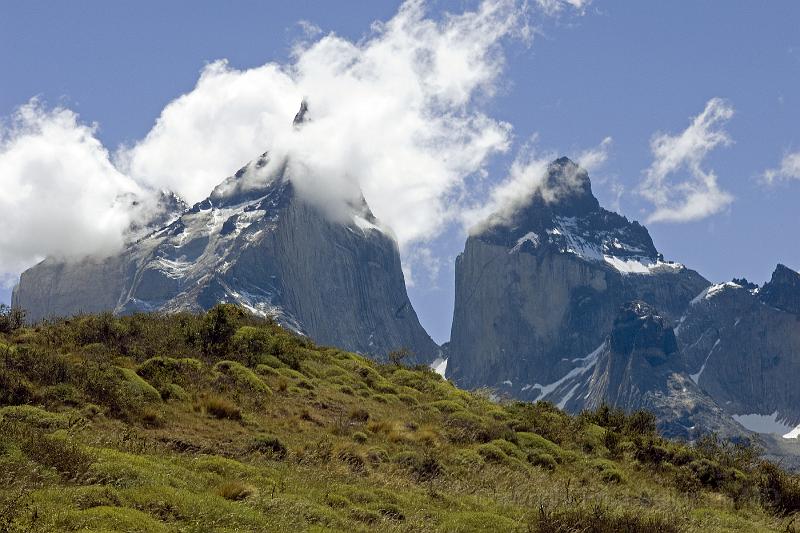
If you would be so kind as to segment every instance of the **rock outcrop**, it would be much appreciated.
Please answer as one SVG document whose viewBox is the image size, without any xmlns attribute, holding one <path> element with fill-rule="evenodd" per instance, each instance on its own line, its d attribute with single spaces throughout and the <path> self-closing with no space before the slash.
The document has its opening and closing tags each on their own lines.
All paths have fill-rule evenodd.
<svg viewBox="0 0 800 533">
<path fill-rule="evenodd" d="M 665 318 L 659 315 L 657 310 L 644 302 L 636 301 L 624 304 L 615 320 L 611 333 L 595 355 L 596 359 L 590 378 L 577 380 L 575 390 L 564 403 L 566 408 L 574 412 L 586 409 L 593 409 L 605 404 L 631 411 L 645 409 L 655 414 L 660 431 L 667 436 L 691 440 L 708 431 L 714 431 L 730 437 L 742 435 L 739 426 L 681 370 L 679 348 L 673 329 Z"/>
</svg>

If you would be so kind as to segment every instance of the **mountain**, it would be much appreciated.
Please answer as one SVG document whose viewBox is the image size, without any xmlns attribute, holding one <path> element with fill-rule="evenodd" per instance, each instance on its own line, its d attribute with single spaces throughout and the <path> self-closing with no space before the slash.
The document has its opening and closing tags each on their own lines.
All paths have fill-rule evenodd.
<svg viewBox="0 0 800 533">
<path fill-rule="evenodd" d="M 413 353 L 412 361 L 429 363 L 439 355 L 439 348 L 424 331 L 407 296 L 397 245 L 390 233 L 374 217 L 363 198 L 336 220 L 318 206 L 301 197 L 286 172 L 286 161 L 273 161 L 267 152 L 219 184 L 210 196 L 127 246 L 123 251 L 111 257 L 70 262 L 48 259 L 23 273 L 12 303 L 26 310 L 33 321 L 53 316 L 67 316 L 80 312 L 112 311 L 115 315 L 146 311 L 198 311 L 208 309 L 220 302 L 236 303 L 261 316 L 271 316 L 294 331 L 310 336 L 315 341 L 382 358 L 390 351 L 405 348 Z M 295 120 L 295 126 L 302 126 L 305 104 Z"/>
<path fill-rule="evenodd" d="M 692 440 L 711 430 L 730 437 L 761 433 L 772 451 L 787 444 L 777 445 L 773 435 L 795 437 L 800 433 L 800 391 L 795 384 L 800 372 L 800 275 L 780 264 L 769 282 L 760 287 L 743 280 L 714 285 L 683 265 L 663 260 L 644 226 L 601 208 L 592 193 L 588 174 L 565 157 L 550 164 L 543 185 L 515 213 L 497 213 L 473 231 L 456 263 L 455 311 L 446 375 L 467 388 L 488 386 L 507 396 L 529 400 L 548 400 L 573 413 L 607 403 L 627 410 L 646 409 L 656 413 L 663 433 Z"/>
<path fill-rule="evenodd" d="M 600 207 L 592 192 L 588 174 L 565 157 L 550 164 L 544 185 L 532 195 L 528 203 L 510 216 L 495 216 L 468 237 L 464 252 L 456 259 L 456 293 L 447 376 L 466 387 L 493 386 L 516 397 L 533 400 L 543 398 L 548 386 L 570 373 L 589 373 L 585 363 L 610 333 L 620 306 L 632 300 L 645 300 L 669 318 L 681 317 L 692 298 L 710 284 L 705 278 L 681 265 L 663 260 L 644 226 Z"/>
<path fill-rule="evenodd" d="M 681 318 L 677 330 L 683 363 L 695 383 L 715 399 L 728 414 L 747 428 L 760 433 L 798 436 L 794 428 L 800 425 L 800 391 L 797 386 L 797 378 L 800 374 L 800 274 L 778 264 L 771 280 L 760 288 L 741 279 L 709 287 L 693 300 L 685 316 Z"/>
<path fill-rule="evenodd" d="M 611 333 L 586 363 L 594 363 L 591 374 L 576 375 L 560 384 L 553 392 L 565 391 L 560 403 L 571 412 L 596 409 L 605 403 L 629 411 L 646 410 L 655 414 L 661 433 L 669 437 L 695 440 L 710 428 L 727 437 L 742 437 L 741 429 L 681 368 L 679 347 L 673 328 L 653 307 L 643 301 L 633 301 L 623 305 L 614 321 Z"/>
</svg>

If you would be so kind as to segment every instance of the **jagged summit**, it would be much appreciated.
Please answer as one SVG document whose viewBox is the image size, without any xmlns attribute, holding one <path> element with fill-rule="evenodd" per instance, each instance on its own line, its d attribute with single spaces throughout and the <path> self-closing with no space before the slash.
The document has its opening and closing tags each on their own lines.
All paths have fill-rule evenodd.
<svg viewBox="0 0 800 533">
<path fill-rule="evenodd" d="M 763 302 L 776 308 L 795 314 L 800 315 L 800 274 L 782 264 L 778 264 L 769 282 L 765 283 L 759 291 L 759 296 Z"/>
<path fill-rule="evenodd" d="M 535 197 L 533 202 L 540 202 L 550 197 L 547 202 L 551 204 L 554 210 L 566 216 L 577 216 L 591 212 L 599 208 L 599 202 L 593 194 L 588 172 L 567 157 L 562 157 L 550 163 L 543 186 Z"/>
<path fill-rule="evenodd" d="M 514 213 L 506 216 L 495 215 L 490 223 L 476 236 L 483 241 L 508 247 L 512 252 L 538 254 L 551 250 L 574 255 L 584 260 L 601 263 L 627 274 L 650 274 L 654 269 L 681 268 L 681 265 L 663 262 L 647 230 L 636 221 L 629 221 L 626 217 L 602 208 L 592 192 L 590 179 L 588 173 L 568 158 L 562 157 L 552 162 L 549 166 L 541 187 L 537 188 L 529 202 Z"/>
</svg>

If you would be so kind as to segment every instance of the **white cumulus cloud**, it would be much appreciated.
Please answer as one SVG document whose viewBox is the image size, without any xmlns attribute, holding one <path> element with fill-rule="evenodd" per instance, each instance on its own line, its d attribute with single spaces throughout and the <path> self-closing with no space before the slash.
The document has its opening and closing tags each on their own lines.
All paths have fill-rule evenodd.
<svg viewBox="0 0 800 533">
<path fill-rule="evenodd" d="M 215 185 L 266 150 L 274 163 L 288 161 L 287 171 L 302 195 L 329 206 L 344 205 L 363 193 L 375 214 L 393 231 L 406 258 L 434 265 L 423 251 L 413 252 L 460 218 L 470 178 L 483 173 L 492 155 L 510 150 L 513 141 L 512 126 L 487 115 L 484 104 L 497 92 L 504 63 L 504 42 L 508 39 L 531 40 L 531 5 L 539 13 L 552 13 L 570 5 L 580 11 L 589 3 L 584 0 L 530 4 L 522 0 L 483 0 L 473 10 L 431 18 L 423 0 L 406 0 L 392 19 L 374 24 L 369 34 L 355 42 L 332 33 L 324 34 L 307 22 L 304 40 L 296 45 L 290 61 L 241 70 L 222 60 L 206 65 L 193 89 L 173 100 L 163 109 L 150 132 L 139 141 L 109 151 L 98 139 L 95 125 L 82 123 L 74 112 L 61 108 L 47 110 L 35 100 L 21 108 L 2 132 L 0 152 L 0 251 L 0 273 L 16 273 L 47 255 L 70 257 L 110 253 L 122 246 L 127 228 L 143 214 L 129 209 L 133 197 L 146 204 L 160 190 L 172 190 L 192 204 L 206 197 Z M 302 99 L 309 103 L 309 121 L 297 129 L 291 123 Z M 533 171 L 518 162 L 511 172 L 518 180 Z"/>
<path fill-rule="evenodd" d="M 95 126 L 80 123 L 75 113 L 62 107 L 46 111 L 38 101 L 33 100 L 19 108 L 10 121 L 0 127 L 0 254 L 0 273 L 16 272 L 42 259 L 46 255 L 74 257 L 113 250 L 121 246 L 124 234 L 133 219 L 129 207 L 131 198 L 142 193 L 142 187 L 116 169 L 109 159 L 109 153 L 95 137 Z"/>
<path fill-rule="evenodd" d="M 705 158 L 715 147 L 728 145 L 733 142 L 724 128 L 725 123 L 734 115 L 734 108 L 721 98 L 711 98 L 701 113 L 692 119 L 691 124 L 683 131 L 677 134 L 658 133 L 652 139 L 650 145 L 655 160 L 645 172 L 645 178 L 639 188 L 640 194 L 654 205 L 654 211 L 648 216 L 648 222 L 685 222 L 699 220 L 722 211 L 733 202 L 733 196 L 720 187 L 715 171 L 702 168 Z M 680 177 L 676 180 L 670 178 L 675 175 Z"/>
</svg>

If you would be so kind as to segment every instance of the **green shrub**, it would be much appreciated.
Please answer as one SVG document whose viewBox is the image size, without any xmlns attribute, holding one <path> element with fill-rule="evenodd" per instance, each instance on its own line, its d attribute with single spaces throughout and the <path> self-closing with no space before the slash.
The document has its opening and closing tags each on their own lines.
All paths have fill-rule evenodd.
<svg viewBox="0 0 800 533">
<path fill-rule="evenodd" d="M 563 455 L 564 451 L 560 446 L 549 440 L 535 433 L 523 432 L 519 432 L 517 435 L 519 447 L 525 451 L 536 451 L 549 454 L 550 455 L 560 462 L 563 460 Z"/>
<path fill-rule="evenodd" d="M 255 488 L 252 486 L 238 480 L 232 480 L 221 483 L 216 489 L 217 494 L 218 494 L 227 500 L 236 501 L 244 500 L 255 493 Z"/>
<path fill-rule="evenodd" d="M 440 412 L 449 414 L 464 410 L 466 408 L 461 404 L 451 400 L 439 400 L 429 404 L 440 411 Z"/>
<path fill-rule="evenodd" d="M 31 459 L 42 465 L 53 468 L 64 480 L 75 481 L 80 480 L 90 469 L 96 459 L 95 455 L 85 450 L 78 444 L 66 436 L 57 434 L 49 435 L 38 432 L 31 432 L 20 443 L 23 452 Z"/>
<path fill-rule="evenodd" d="M 454 455 L 452 459 L 454 464 L 463 468 L 478 468 L 484 465 L 484 461 L 483 456 L 476 451 L 471 449 L 459 449 Z"/>
<path fill-rule="evenodd" d="M 22 309 L 15 307 L 13 308 L 5 304 L 0 304 L 0 333 L 10 334 L 16 331 L 24 326 L 26 313 Z"/>
<path fill-rule="evenodd" d="M 25 376 L 18 372 L 0 368 L 0 405 L 17 405 L 32 402 L 35 396 L 35 389 L 33 385 Z"/>
<path fill-rule="evenodd" d="M 123 386 L 126 390 L 127 395 L 145 403 L 161 402 L 161 398 L 160 393 L 151 385 L 130 368 L 118 368 L 124 379 Z"/>
<path fill-rule="evenodd" d="M 159 392 L 164 400 L 170 400 L 182 402 L 188 401 L 190 398 L 190 396 L 184 388 L 177 384 L 171 383 L 162 388 Z"/>
<path fill-rule="evenodd" d="M 304 380 L 305 376 L 297 370 L 287 367 L 283 367 L 276 370 L 283 376 L 295 380 Z"/>
<path fill-rule="evenodd" d="M 198 386 L 205 381 L 204 365 L 196 359 L 188 358 L 153 357 L 143 362 L 137 369 L 137 374 L 159 389 L 173 383 L 183 387 L 192 386 Z"/>
<path fill-rule="evenodd" d="M 72 366 L 70 380 L 76 386 L 81 388 L 93 401 L 107 407 L 112 415 L 124 418 L 135 417 L 147 403 L 161 402 L 160 393 L 131 369 L 121 368 L 105 363 L 99 363 L 84 360 L 83 364 Z"/>
<path fill-rule="evenodd" d="M 483 420 L 476 415 L 467 411 L 458 410 L 449 414 L 444 421 L 446 432 L 448 439 L 455 443 L 467 443 L 486 440 L 486 433 Z"/>
<path fill-rule="evenodd" d="M 365 443 L 368 439 L 367 435 L 365 433 L 361 432 L 355 432 L 352 436 L 353 440 L 357 443 L 361 444 Z"/>
<path fill-rule="evenodd" d="M 267 454 L 278 459 L 284 459 L 288 453 L 288 449 L 279 438 L 271 435 L 261 435 L 256 437 L 251 445 L 251 450 L 261 452 L 259 453 Z"/>
<path fill-rule="evenodd" d="M 619 469 L 615 463 L 604 459 L 595 459 L 590 463 L 593 469 L 600 473 L 601 480 L 606 483 L 621 483 L 625 482 L 625 476 Z"/>
<path fill-rule="evenodd" d="M 242 418 L 242 414 L 240 409 L 237 405 L 226 399 L 218 396 L 211 396 L 203 400 L 203 406 L 206 412 L 216 418 L 220 419 L 241 420 Z"/>
<path fill-rule="evenodd" d="M 43 387 L 39 395 L 39 399 L 44 403 L 49 406 L 61 405 L 75 407 L 84 404 L 84 399 L 80 391 L 74 385 L 67 383 L 59 383 L 59 384 Z"/>
<path fill-rule="evenodd" d="M 214 370 L 225 376 L 224 382 L 231 385 L 235 389 L 241 392 L 255 396 L 256 400 L 260 400 L 272 394 L 271 390 L 253 371 L 237 362 L 228 360 L 219 362 L 214 366 Z"/>
<path fill-rule="evenodd" d="M 270 354 L 262 354 L 258 360 L 259 364 L 265 365 L 274 369 L 282 368 L 286 366 L 279 358 L 274 355 Z"/>
<path fill-rule="evenodd" d="M 250 326 L 241 326 L 236 331 L 231 339 L 232 347 L 232 352 L 236 354 L 237 359 L 249 367 L 253 367 L 258 363 L 263 363 L 262 356 L 270 354 L 273 341 L 273 337 L 267 329 Z"/>
<path fill-rule="evenodd" d="M 217 357 L 223 357 L 231 351 L 233 338 L 237 330 L 238 323 L 244 316 L 244 312 L 236 306 L 231 304 L 218 304 L 210 310 L 203 316 L 199 335 L 203 350 L 206 355 Z"/>
<path fill-rule="evenodd" d="M 478 453 L 482 456 L 485 461 L 489 463 L 504 464 L 509 462 L 509 457 L 503 450 L 494 444 L 490 443 L 481 444 L 477 449 Z"/>
<path fill-rule="evenodd" d="M 526 459 L 531 464 L 547 470 L 554 470 L 557 466 L 557 461 L 553 456 L 545 452 L 539 450 L 528 452 Z"/>
<path fill-rule="evenodd" d="M 758 471 L 758 485 L 762 499 L 765 503 L 766 507 L 781 515 L 788 515 L 800 511 L 800 476 L 788 474 L 773 463 L 764 461 L 760 463 Z"/>
<path fill-rule="evenodd" d="M 31 405 L 20 405 L 18 406 L 10 406 L 0 409 L 0 421 L 11 423 L 21 423 L 33 428 L 51 430 L 66 429 L 83 421 L 78 417 L 63 413 L 52 413 Z"/>
<path fill-rule="evenodd" d="M 511 457 L 518 459 L 524 459 L 525 455 L 516 445 L 506 440 L 502 439 L 497 439 L 490 442 L 489 444 L 497 447 L 503 451 L 506 456 Z"/>
<path fill-rule="evenodd" d="M 263 364 L 258 364 L 255 368 L 256 373 L 262 376 L 269 377 L 279 377 L 281 374 L 273 367 L 269 365 Z"/>
</svg>

